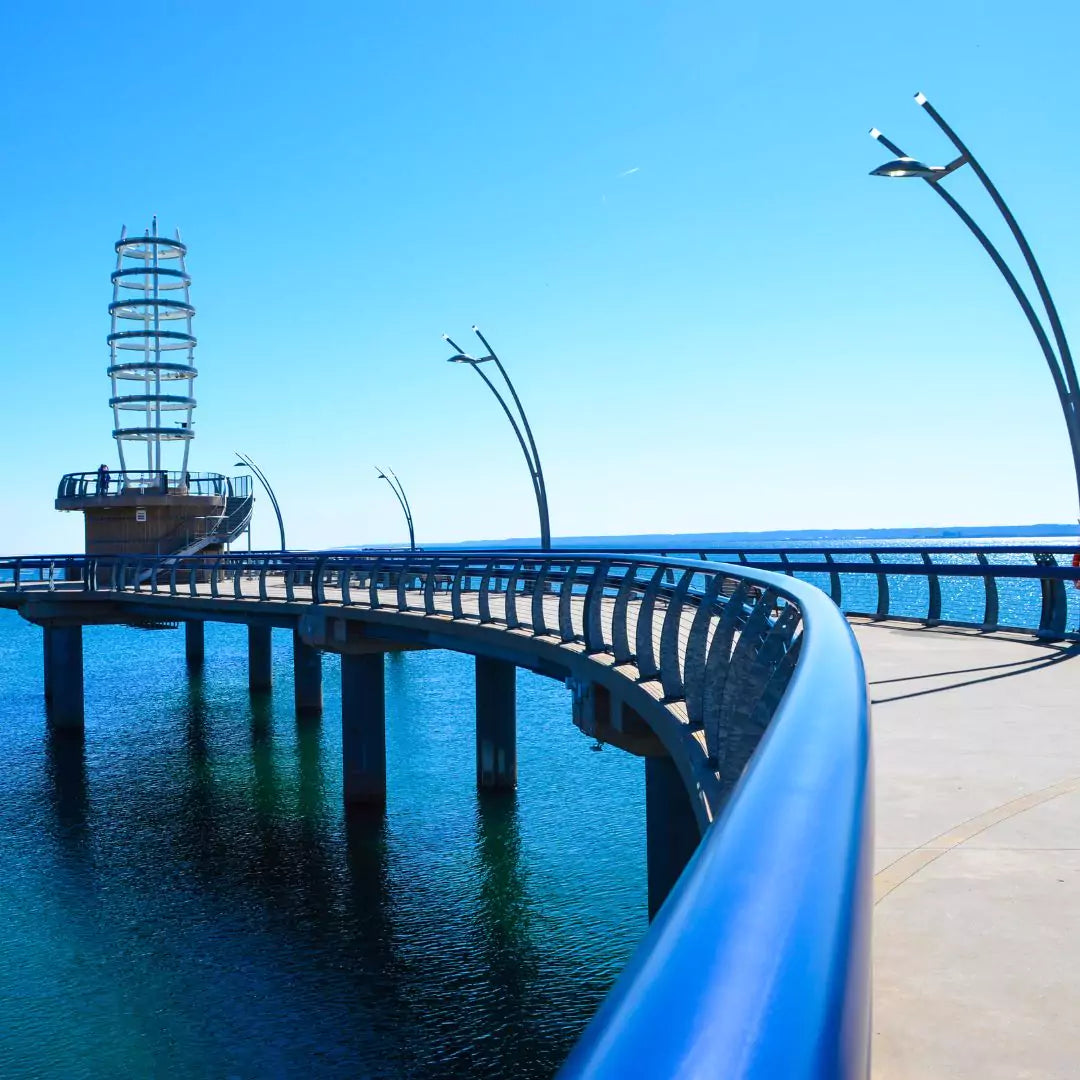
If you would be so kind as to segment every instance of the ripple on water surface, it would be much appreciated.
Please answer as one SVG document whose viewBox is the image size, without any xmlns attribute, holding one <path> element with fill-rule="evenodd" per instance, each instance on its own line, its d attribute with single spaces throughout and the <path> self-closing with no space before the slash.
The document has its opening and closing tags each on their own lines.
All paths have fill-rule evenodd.
<svg viewBox="0 0 1080 1080">
<path fill-rule="evenodd" d="M 519 673 L 519 789 L 516 795 L 478 800 L 474 786 L 472 660 L 447 652 L 415 653 L 387 658 L 389 804 L 386 817 L 344 823 L 340 802 L 339 680 L 335 658 L 325 660 L 325 718 L 299 722 L 293 717 L 289 638 L 275 634 L 275 692 L 253 702 L 246 691 L 246 638 L 241 627 L 207 625 L 205 674 L 188 679 L 180 633 L 86 628 L 86 741 L 47 736 L 41 694 L 41 631 L 0 611 L 0 764 L 6 793 L 0 803 L 0 1077 L 233 1076 L 551 1076 L 646 929 L 642 767 L 614 748 L 595 754 L 569 720 L 569 695 L 557 682 Z"/>
</svg>

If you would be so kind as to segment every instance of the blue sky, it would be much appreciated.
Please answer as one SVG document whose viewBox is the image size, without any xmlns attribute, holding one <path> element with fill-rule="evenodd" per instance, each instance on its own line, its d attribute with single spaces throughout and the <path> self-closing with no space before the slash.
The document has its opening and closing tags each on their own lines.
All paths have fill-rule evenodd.
<svg viewBox="0 0 1080 1080">
<path fill-rule="evenodd" d="M 924 160 L 948 161 L 950 146 L 911 98 L 921 89 L 966 139 L 1012 205 L 1040 259 L 1067 328 L 1080 335 L 1075 119 L 1080 107 L 1074 52 L 1080 19 L 1075 3 L 954 2 L 940 5 L 667 2 L 205 4 L 195 2 L 104 8 L 85 4 L 5 5 L 0 14 L 0 148 L 0 370 L 3 376 L 3 551 L 79 548 L 82 518 L 51 509 L 58 476 L 115 459 L 105 371 L 112 246 L 121 226 L 179 225 L 190 248 L 199 372 L 193 469 L 228 470 L 234 447 L 253 455 L 275 483 L 295 546 L 401 540 L 400 509 L 370 464 L 392 465 L 412 499 L 420 541 L 535 535 L 535 509 L 524 463 L 498 406 L 468 369 L 446 364 L 443 331 L 462 342 L 478 321 L 513 372 L 541 445 L 555 535 L 1072 520 L 1076 500 L 1064 424 L 1036 343 L 994 266 L 926 185 L 867 177 L 887 156 L 866 134 L 872 124 Z M 962 172 L 951 188 L 1007 247 L 988 201 Z M 274 520 L 264 500 L 255 525 L 255 545 L 274 543 Z"/>
</svg>

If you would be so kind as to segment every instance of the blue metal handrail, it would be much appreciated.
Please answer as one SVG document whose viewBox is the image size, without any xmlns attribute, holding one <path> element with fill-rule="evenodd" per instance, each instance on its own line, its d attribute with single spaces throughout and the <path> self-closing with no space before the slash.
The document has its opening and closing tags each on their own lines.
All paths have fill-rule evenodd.
<svg viewBox="0 0 1080 1080">
<path fill-rule="evenodd" d="M 294 609 L 298 606 L 337 607 L 345 616 L 380 619 L 380 633 L 429 621 L 443 643 L 451 642 L 456 624 L 490 628 L 522 648 L 571 649 L 574 657 L 607 654 L 594 670 L 626 680 L 627 692 L 668 748 L 697 755 L 695 808 L 705 838 L 609 997 L 564 1066 L 562 1077 L 865 1077 L 869 1061 L 871 862 L 872 835 L 868 700 L 861 660 L 848 626 L 824 593 L 801 581 L 749 567 L 623 553 L 529 551 L 230 554 L 213 558 L 64 557 L 0 560 L 0 594 L 39 591 L 47 565 L 47 589 L 56 590 L 56 562 L 81 580 L 60 585 L 96 594 L 133 613 L 210 614 L 212 604 Z M 659 682 L 664 697 L 645 687 Z"/>
<path fill-rule="evenodd" d="M 804 619 L 801 652 L 794 676 L 761 743 L 716 825 L 710 830 L 641 945 L 560 1071 L 561 1080 L 634 1077 L 840 1078 L 868 1076 L 871 929 L 872 787 L 865 674 L 850 632 L 825 596 L 811 587 L 788 583 Z M 775 574 L 752 575 L 757 582 L 777 588 Z"/>
</svg>

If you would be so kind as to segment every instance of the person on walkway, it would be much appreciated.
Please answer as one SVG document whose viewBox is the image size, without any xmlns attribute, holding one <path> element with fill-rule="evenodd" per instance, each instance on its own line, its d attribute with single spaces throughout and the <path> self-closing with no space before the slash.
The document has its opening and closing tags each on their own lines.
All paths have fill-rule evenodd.
<svg viewBox="0 0 1080 1080">
<path fill-rule="evenodd" d="M 97 471 L 97 491 L 99 495 L 106 495 L 108 491 L 110 479 L 110 471 L 108 465 L 102 462 Z"/>
</svg>

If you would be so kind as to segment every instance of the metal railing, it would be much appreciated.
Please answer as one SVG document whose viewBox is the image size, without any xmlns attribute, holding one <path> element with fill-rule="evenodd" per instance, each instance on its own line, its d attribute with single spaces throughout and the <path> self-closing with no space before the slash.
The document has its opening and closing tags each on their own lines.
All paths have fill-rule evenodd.
<svg viewBox="0 0 1080 1080">
<path fill-rule="evenodd" d="M 939 625 L 965 626 L 987 631 L 1028 631 L 1042 638 L 1055 639 L 1080 635 L 1080 594 L 1068 586 L 1080 580 L 1080 571 L 1072 562 L 1079 549 L 1074 545 L 914 546 L 681 549 L 657 549 L 657 555 L 733 563 L 800 577 L 825 591 L 845 614 Z"/>
<path fill-rule="evenodd" d="M 189 473 L 161 470 L 124 470 L 110 473 L 107 479 L 99 477 L 97 471 L 67 474 L 60 480 L 56 499 L 79 499 L 116 496 L 177 494 L 215 496 L 244 496 L 250 494 L 250 476 L 230 477 L 214 473 Z"/>
<path fill-rule="evenodd" d="M 629 964 L 563 1068 L 562 1077 L 628 1076 L 865 1077 L 868 1067 L 872 817 L 867 693 L 861 661 L 850 630 L 826 595 L 804 583 L 758 569 L 637 554 L 442 551 L 415 553 L 226 554 L 215 558 L 66 557 L 0 560 L 0 596 L 71 589 L 113 599 L 127 610 L 184 616 L 228 601 L 261 606 L 310 606 L 430 628 L 446 644 L 466 625 L 476 652 L 476 627 L 489 627 L 517 648 L 563 649 L 596 662 L 596 678 L 625 677 L 624 694 L 696 782 L 695 811 L 706 830 L 702 842 Z M 79 581 L 58 580 L 57 567 Z"/>
</svg>

